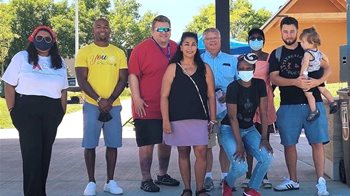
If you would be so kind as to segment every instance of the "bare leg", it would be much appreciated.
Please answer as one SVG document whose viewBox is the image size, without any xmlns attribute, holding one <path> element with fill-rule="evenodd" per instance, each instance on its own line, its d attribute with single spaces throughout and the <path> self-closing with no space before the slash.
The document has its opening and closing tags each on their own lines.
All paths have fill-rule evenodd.
<svg viewBox="0 0 350 196">
<path fill-rule="evenodd" d="M 210 172 L 212 171 L 213 157 L 212 148 L 207 148 L 207 152 L 206 165 L 206 172 Z"/>
<path fill-rule="evenodd" d="M 106 150 L 106 155 L 107 171 L 107 182 L 108 184 L 109 180 L 113 180 L 114 179 L 114 175 L 115 169 L 117 158 L 117 148 L 111 148 L 107 147 Z"/>
<path fill-rule="evenodd" d="M 190 157 L 191 147 L 189 146 L 178 146 L 178 154 L 179 158 L 178 159 L 180 172 L 184 185 L 184 189 L 191 189 L 191 183 L 190 185 L 191 177 L 191 168 Z"/>
<path fill-rule="evenodd" d="M 228 173 L 230 165 L 230 163 L 224 150 L 222 146 L 220 144 L 219 159 L 221 170 L 222 173 Z"/>
<path fill-rule="evenodd" d="M 142 176 L 142 180 L 145 181 L 151 179 L 152 179 L 152 177 L 150 173 L 152 162 L 154 145 L 147 145 L 145 146 L 139 147 L 139 159 L 141 171 Z"/>
<path fill-rule="evenodd" d="M 171 146 L 164 144 L 158 144 L 158 151 L 159 169 L 159 175 L 162 176 L 166 174 L 167 174 L 171 152 Z"/>
<path fill-rule="evenodd" d="M 316 104 L 315 99 L 312 93 L 313 92 L 304 92 L 305 95 L 307 99 L 308 103 L 309 106 L 311 111 L 313 112 L 316 111 L 317 107 L 316 109 Z"/>
<path fill-rule="evenodd" d="M 202 145 L 200 146 L 194 146 L 194 152 L 196 159 L 194 167 L 195 170 L 196 186 L 197 191 L 202 190 L 203 188 L 205 173 L 206 168 L 207 152 L 207 147 L 206 145 Z"/>
<path fill-rule="evenodd" d="M 288 170 L 289 175 L 291 180 L 295 181 L 296 183 L 297 179 L 297 173 L 296 169 L 297 163 L 297 155 L 296 146 L 294 145 L 290 146 L 285 146 L 284 149 L 285 159 Z"/>
<path fill-rule="evenodd" d="M 319 177 L 323 177 L 324 174 L 325 164 L 324 147 L 322 143 L 317 143 L 319 144 L 311 144 L 312 150 L 313 159 L 315 167 L 317 178 L 318 179 Z"/>
<path fill-rule="evenodd" d="M 90 182 L 96 182 L 95 179 L 94 175 L 95 167 L 95 159 L 96 155 L 95 152 L 95 148 L 91 149 L 86 149 L 84 150 L 84 154 L 85 162 L 87 170 L 89 181 Z"/>
<path fill-rule="evenodd" d="M 334 98 L 330 92 L 331 91 L 328 91 L 325 87 L 321 87 L 319 86 L 318 88 L 321 93 L 328 101 L 328 103 L 330 103 L 334 102 Z"/>
</svg>

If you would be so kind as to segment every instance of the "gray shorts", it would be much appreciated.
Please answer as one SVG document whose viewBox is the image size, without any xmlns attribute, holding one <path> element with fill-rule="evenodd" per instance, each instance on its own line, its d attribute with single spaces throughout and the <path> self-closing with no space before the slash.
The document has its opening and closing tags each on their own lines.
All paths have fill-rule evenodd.
<svg viewBox="0 0 350 196">
<path fill-rule="evenodd" d="M 117 148 L 122 146 L 122 129 L 120 113 L 122 108 L 121 106 L 113 106 L 110 112 L 112 119 L 107 122 L 102 122 L 98 120 L 100 113 L 98 106 L 84 102 L 83 107 L 83 128 L 84 130 L 82 143 L 82 147 L 90 149 L 97 147 L 99 143 L 100 133 L 101 135 L 101 128 L 103 131 L 105 146 L 112 148 Z"/>
</svg>

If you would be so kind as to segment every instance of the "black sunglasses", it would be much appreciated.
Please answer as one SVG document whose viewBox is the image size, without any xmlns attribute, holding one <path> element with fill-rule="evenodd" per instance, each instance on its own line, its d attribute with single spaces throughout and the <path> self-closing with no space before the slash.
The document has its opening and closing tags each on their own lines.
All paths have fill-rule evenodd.
<svg viewBox="0 0 350 196">
<path fill-rule="evenodd" d="M 36 41 L 41 42 L 43 40 L 45 40 L 46 43 L 51 43 L 52 42 L 52 38 L 50 37 L 39 36 L 41 35 L 35 37 Z"/>
<path fill-rule="evenodd" d="M 249 36 L 249 40 L 253 41 L 258 40 L 259 41 L 263 40 L 263 37 L 262 36 L 252 37 L 254 36 L 250 37 Z"/>
</svg>

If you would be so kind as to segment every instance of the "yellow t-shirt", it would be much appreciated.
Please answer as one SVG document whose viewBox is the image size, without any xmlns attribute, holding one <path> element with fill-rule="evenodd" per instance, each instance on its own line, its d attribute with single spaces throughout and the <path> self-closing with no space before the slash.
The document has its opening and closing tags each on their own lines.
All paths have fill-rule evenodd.
<svg viewBox="0 0 350 196">
<path fill-rule="evenodd" d="M 80 49 L 76 57 L 75 63 L 75 67 L 88 67 L 88 73 L 87 80 L 94 90 L 100 97 L 105 98 L 109 98 L 116 86 L 118 82 L 119 78 L 119 69 L 127 69 L 127 62 L 125 54 L 122 50 L 115 46 L 110 44 L 106 47 L 100 47 L 93 43 Z M 91 104 L 98 105 L 96 101 L 83 92 L 83 95 L 86 101 Z M 120 101 L 118 97 L 113 104 L 113 106 L 120 105 Z"/>
</svg>

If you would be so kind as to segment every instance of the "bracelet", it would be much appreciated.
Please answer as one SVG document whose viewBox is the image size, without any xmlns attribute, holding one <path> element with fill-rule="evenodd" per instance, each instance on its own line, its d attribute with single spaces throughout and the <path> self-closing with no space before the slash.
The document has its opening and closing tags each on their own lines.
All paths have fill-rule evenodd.
<svg viewBox="0 0 350 196">
<path fill-rule="evenodd" d="M 214 125 L 218 123 L 216 120 L 210 120 L 208 124 L 209 125 Z"/>
<path fill-rule="evenodd" d="M 100 97 L 98 97 L 96 101 L 98 104 L 100 102 L 102 98 Z"/>
</svg>

